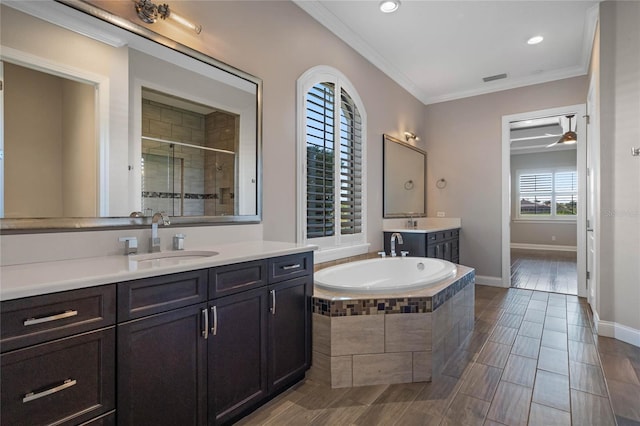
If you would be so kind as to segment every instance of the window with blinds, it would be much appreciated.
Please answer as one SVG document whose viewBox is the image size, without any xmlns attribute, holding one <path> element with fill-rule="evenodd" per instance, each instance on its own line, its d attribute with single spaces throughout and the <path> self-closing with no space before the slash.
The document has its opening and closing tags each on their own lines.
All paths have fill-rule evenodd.
<svg viewBox="0 0 640 426">
<path fill-rule="evenodd" d="M 342 234 L 355 234 L 362 232 L 362 123 L 360 115 L 351 97 L 345 91 L 341 89 L 340 129 L 340 221 Z"/>
<path fill-rule="evenodd" d="M 307 238 L 314 238 L 334 235 L 335 229 L 335 182 L 334 178 L 335 162 L 335 150 L 334 146 L 335 130 L 335 86 L 331 83 L 321 83 L 315 85 L 306 95 L 306 151 L 307 177 L 306 181 L 307 195 Z"/>
<path fill-rule="evenodd" d="M 322 82 L 314 85 L 306 94 L 306 235 L 307 239 L 361 233 L 363 226 L 362 176 L 363 168 L 362 132 L 363 126 L 361 115 L 354 101 L 347 91 L 342 88 L 337 89 L 335 84 L 330 82 Z M 335 96 L 338 89 L 340 93 L 339 99 Z"/>
<path fill-rule="evenodd" d="M 517 215 L 519 219 L 542 218 L 558 219 L 565 218 L 575 218 L 577 214 L 577 172 L 573 170 L 552 170 L 531 172 L 526 171 L 518 172 L 518 206 Z"/>
</svg>

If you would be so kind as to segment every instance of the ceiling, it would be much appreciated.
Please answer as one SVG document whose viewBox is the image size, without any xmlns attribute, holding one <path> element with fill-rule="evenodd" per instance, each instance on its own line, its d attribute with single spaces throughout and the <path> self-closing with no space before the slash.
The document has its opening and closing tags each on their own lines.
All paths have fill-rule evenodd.
<svg viewBox="0 0 640 426">
<path fill-rule="evenodd" d="M 348 44 L 425 104 L 435 103 L 587 74 L 597 14 L 597 1 L 519 1 L 457 1 L 403 0 L 398 11 L 389 14 L 381 13 L 378 7 L 380 0 L 294 0 L 296 4 Z M 536 45 L 528 45 L 526 40 L 535 35 L 544 35 L 544 41 Z M 485 83 L 482 78 L 506 73 L 508 78 Z"/>
</svg>

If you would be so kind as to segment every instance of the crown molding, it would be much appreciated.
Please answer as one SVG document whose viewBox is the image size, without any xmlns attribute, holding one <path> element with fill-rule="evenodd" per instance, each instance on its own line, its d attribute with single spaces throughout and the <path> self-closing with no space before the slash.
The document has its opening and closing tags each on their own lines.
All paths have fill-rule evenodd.
<svg viewBox="0 0 640 426">
<path fill-rule="evenodd" d="M 314 0 L 291 0 L 298 6 L 349 46 L 402 87 L 419 100 L 423 102 L 427 97 L 417 85 L 396 67 L 382 56 L 318 1 Z"/>
<path fill-rule="evenodd" d="M 592 46 L 599 13 L 599 8 L 597 4 L 589 9 L 585 17 L 584 33 L 580 65 L 519 78 L 503 80 L 489 83 L 489 85 L 467 90 L 458 91 L 436 96 L 430 96 L 395 66 L 388 61 L 347 26 L 317 0 L 292 0 L 295 4 L 361 55 L 425 105 L 433 104 L 502 91 L 574 77 L 586 75 L 589 67 Z"/>
</svg>

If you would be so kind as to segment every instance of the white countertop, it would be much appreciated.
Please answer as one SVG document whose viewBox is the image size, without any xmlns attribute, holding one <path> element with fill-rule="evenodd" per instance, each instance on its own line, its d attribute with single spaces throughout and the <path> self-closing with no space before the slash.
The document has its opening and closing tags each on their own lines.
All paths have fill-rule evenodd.
<svg viewBox="0 0 640 426">
<path fill-rule="evenodd" d="M 426 227 L 410 229 L 411 228 L 396 228 L 384 229 L 383 232 L 389 232 L 410 233 L 429 233 L 448 230 L 461 228 L 458 226 L 442 226 L 438 227 L 434 226 L 432 227 Z"/>
<path fill-rule="evenodd" d="M 315 250 L 316 246 L 281 242 L 263 241 L 254 241 L 234 244 L 214 245 L 204 247 L 190 248 L 189 251 L 215 251 L 220 254 L 209 257 L 182 260 L 178 258 L 171 262 L 165 262 L 158 266 L 150 262 L 133 262 L 129 256 L 117 255 L 6 266 L 0 267 L 0 301 L 76 289 L 143 278 L 242 262 Z"/>
<path fill-rule="evenodd" d="M 383 219 L 383 232 L 425 233 L 428 233 L 462 228 L 461 218 L 456 218 L 424 217 L 412 219 L 418 224 L 415 228 L 408 228 L 407 226 L 408 218 L 403 218 Z"/>
</svg>

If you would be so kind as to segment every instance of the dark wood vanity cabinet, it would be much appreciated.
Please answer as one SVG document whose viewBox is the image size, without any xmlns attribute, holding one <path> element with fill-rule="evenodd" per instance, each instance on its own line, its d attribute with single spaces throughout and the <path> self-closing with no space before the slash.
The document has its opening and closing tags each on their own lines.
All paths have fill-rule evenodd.
<svg viewBox="0 0 640 426">
<path fill-rule="evenodd" d="M 401 251 L 409 251 L 409 256 L 438 258 L 450 261 L 454 263 L 459 263 L 459 229 L 450 229 L 446 230 L 426 233 L 422 232 L 401 232 L 403 240 L 402 244 L 396 243 L 396 252 L 399 256 Z M 390 238 L 393 233 L 384 231 L 384 247 L 386 253 L 390 253 Z"/>
<path fill-rule="evenodd" d="M 84 423 L 91 424 L 100 417 L 108 424 L 108 418 L 103 416 L 113 412 L 116 406 L 115 395 L 115 285 L 110 285 L 1 302 L 0 308 L 2 312 L 1 367 L 1 394 L 0 417 L 4 425 L 39 425 L 50 424 L 73 425 Z"/>
<path fill-rule="evenodd" d="M 127 302 L 128 310 L 118 306 L 118 345 L 118 397 L 117 424 L 122 425 L 178 425 L 227 424 L 247 413 L 281 390 L 301 379 L 310 365 L 311 304 L 313 259 L 310 252 L 122 283 L 118 287 L 119 302 L 127 297 L 139 303 Z M 185 300 L 190 300 L 193 304 L 172 309 Z M 141 317 L 136 312 L 148 313 Z"/>
<path fill-rule="evenodd" d="M 305 372 L 311 366 L 311 301 L 313 289 L 312 276 L 303 276 L 268 286 L 271 299 L 271 305 L 269 317 L 269 360 L 268 377 L 269 389 L 271 393 L 282 390 L 303 377 Z"/>
<path fill-rule="evenodd" d="M 271 396 L 303 378 L 306 370 L 310 367 L 311 337 L 311 307 L 313 258 L 311 252 L 268 259 L 265 263 L 267 274 L 263 276 L 256 271 L 262 271 L 261 266 L 253 262 L 225 267 L 223 271 L 231 288 L 252 288 L 231 295 L 213 299 L 210 303 L 209 312 L 212 326 L 209 341 L 209 415 L 211 424 L 224 424 L 236 419 Z M 219 277 L 219 271 L 213 270 L 209 277 Z M 238 277 L 237 283 L 230 280 L 230 276 Z M 242 280 L 251 281 L 251 285 L 243 285 Z M 246 273 L 242 272 L 242 265 L 246 265 Z"/>
<path fill-rule="evenodd" d="M 268 305 L 266 288 L 258 288 L 218 299 L 212 302 L 210 309 L 212 324 L 208 343 L 209 351 L 208 357 L 209 375 L 209 411 L 212 424 L 220 424 L 241 414 L 249 407 L 255 405 L 268 395 L 267 376 L 267 337 Z"/>
<path fill-rule="evenodd" d="M 303 378 L 311 360 L 311 302 L 313 279 L 313 254 L 308 252 L 211 268 L 2 302 L 1 367 L 1 424 L 22 425 L 59 424 L 64 425 L 185 425 L 227 424 L 241 417 L 287 387 Z"/>
<path fill-rule="evenodd" d="M 119 324 L 117 328 L 118 336 L 118 384 L 117 417 L 119 425 L 206 425 L 207 343 L 202 334 L 208 326 L 205 322 L 206 303 L 189 306 Z"/>
</svg>

